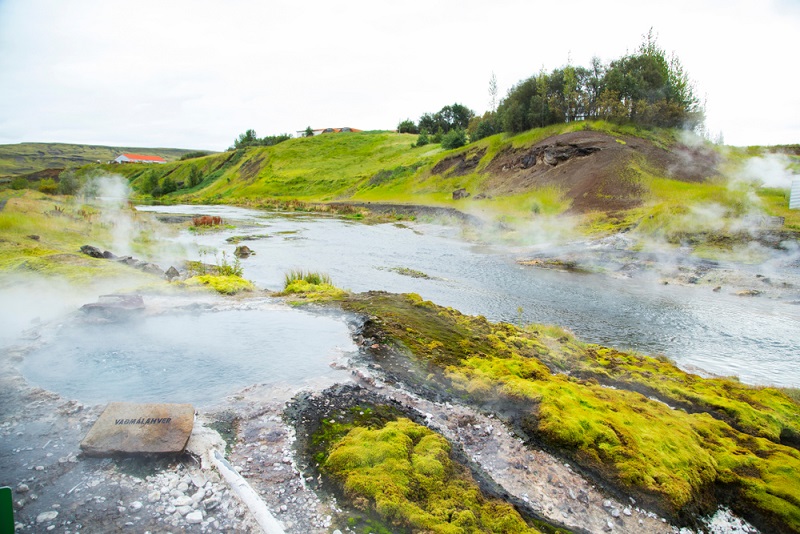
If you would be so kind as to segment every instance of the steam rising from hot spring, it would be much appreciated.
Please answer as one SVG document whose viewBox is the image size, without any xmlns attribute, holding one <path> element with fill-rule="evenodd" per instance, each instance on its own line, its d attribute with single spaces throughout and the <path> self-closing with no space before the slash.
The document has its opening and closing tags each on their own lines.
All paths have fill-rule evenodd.
<svg viewBox="0 0 800 534">
<path fill-rule="evenodd" d="M 135 229 L 132 212 L 128 207 L 131 190 L 126 179 L 118 175 L 105 175 L 91 178 L 83 187 L 82 194 L 88 201 L 100 209 L 100 222 L 112 229 L 112 251 L 117 255 L 132 255 L 132 243 Z"/>
</svg>

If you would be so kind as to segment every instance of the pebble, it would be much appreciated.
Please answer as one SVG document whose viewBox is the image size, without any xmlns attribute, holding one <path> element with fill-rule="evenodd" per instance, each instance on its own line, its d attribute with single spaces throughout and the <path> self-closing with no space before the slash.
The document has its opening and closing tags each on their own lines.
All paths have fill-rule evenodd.
<svg viewBox="0 0 800 534">
<path fill-rule="evenodd" d="M 157 490 L 150 492 L 147 497 L 149 502 L 152 503 L 158 502 L 161 498 L 161 494 L 162 493 Z"/>
<path fill-rule="evenodd" d="M 175 498 L 172 502 L 173 505 L 177 507 L 186 506 L 190 506 L 194 502 L 191 497 L 184 495 Z"/>
<path fill-rule="evenodd" d="M 17 486 L 16 491 L 19 493 L 25 493 L 29 491 L 29 486 L 26 484 L 22 483 Z"/>
<path fill-rule="evenodd" d="M 129 509 L 134 512 L 139 511 L 143 506 L 143 504 L 139 501 L 134 501 L 129 505 Z"/>
<path fill-rule="evenodd" d="M 37 523 L 41 523 L 54 520 L 58 515 L 58 511 L 49 511 L 38 514 L 36 520 Z"/>
<path fill-rule="evenodd" d="M 189 488 L 188 483 L 184 482 L 180 482 L 177 486 L 177 490 L 181 492 L 185 492 L 188 491 Z"/>
<path fill-rule="evenodd" d="M 187 514 L 185 518 L 188 523 L 192 524 L 196 524 L 201 523 L 203 519 L 202 512 L 198 510 L 192 512 Z"/>
</svg>

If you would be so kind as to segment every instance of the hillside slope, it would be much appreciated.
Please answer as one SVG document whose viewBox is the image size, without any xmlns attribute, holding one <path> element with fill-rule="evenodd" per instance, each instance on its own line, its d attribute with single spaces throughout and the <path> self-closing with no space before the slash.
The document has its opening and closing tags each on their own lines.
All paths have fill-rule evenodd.
<svg viewBox="0 0 800 534">
<path fill-rule="evenodd" d="M 582 216 L 591 233 L 618 231 L 640 225 L 651 231 L 665 228 L 674 233 L 676 221 L 692 218 L 692 206 L 712 206 L 721 222 L 767 214 L 784 216 L 788 229 L 800 230 L 800 216 L 782 208 L 782 192 L 760 190 L 754 185 L 731 187 L 729 177 L 748 155 L 742 151 L 721 148 L 698 139 L 686 139 L 676 130 L 640 130 L 598 122 L 580 122 L 532 130 L 516 136 L 499 134 L 448 152 L 436 144 L 414 148 L 415 135 L 386 132 L 343 133 L 289 140 L 274 146 L 249 148 L 158 166 L 126 165 L 101 166 L 103 171 L 121 174 L 128 178 L 140 202 L 155 197 L 161 202 L 220 203 L 263 205 L 310 203 L 350 203 L 361 209 L 371 204 L 418 205 L 453 208 L 487 220 L 508 224 L 528 222 L 538 217 L 565 214 Z M 97 172 L 96 165 L 84 172 Z"/>
<path fill-rule="evenodd" d="M 77 144 L 53 143 L 18 143 L 20 144 L 0 145 L 0 177 L 6 177 L 22 175 L 33 173 L 47 169 L 61 169 L 80 166 L 92 163 L 111 161 L 123 152 L 148 154 L 161 156 L 168 161 L 176 161 L 184 154 L 193 151 L 184 149 L 127 147 L 117 147 Z"/>
</svg>

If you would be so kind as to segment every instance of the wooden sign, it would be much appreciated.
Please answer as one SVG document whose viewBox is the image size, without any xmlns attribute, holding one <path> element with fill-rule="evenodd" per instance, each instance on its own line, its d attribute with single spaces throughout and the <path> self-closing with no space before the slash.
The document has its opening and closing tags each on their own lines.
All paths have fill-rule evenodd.
<svg viewBox="0 0 800 534">
<path fill-rule="evenodd" d="M 184 450 L 192 431 L 194 420 L 194 407 L 189 404 L 142 404 L 115 402 L 108 405 L 79 446 L 86 455 L 101 456 L 124 454 L 156 454 L 179 453 Z"/>
</svg>

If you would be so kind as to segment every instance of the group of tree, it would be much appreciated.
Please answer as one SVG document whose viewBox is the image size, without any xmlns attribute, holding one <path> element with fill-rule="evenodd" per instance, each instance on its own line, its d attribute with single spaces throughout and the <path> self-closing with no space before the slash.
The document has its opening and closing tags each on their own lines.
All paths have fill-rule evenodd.
<svg viewBox="0 0 800 534">
<path fill-rule="evenodd" d="M 229 150 L 236 150 L 249 147 L 258 146 L 272 146 L 292 138 L 292 136 L 288 134 L 282 134 L 271 136 L 266 136 L 262 138 L 258 138 L 254 129 L 249 129 L 239 135 Z"/>
<path fill-rule="evenodd" d="M 589 67 L 568 65 L 548 73 L 543 71 L 515 85 L 501 102 L 493 119 L 495 129 L 508 132 L 518 132 L 548 125 L 590 119 L 600 119 L 646 127 L 671 127 L 693 129 L 701 125 L 704 119 L 702 106 L 686 73 L 676 55 L 669 56 L 659 47 L 651 28 L 637 50 L 607 64 L 603 64 L 599 58 L 593 58 Z"/>
<path fill-rule="evenodd" d="M 703 107 L 686 72 L 675 55 L 668 56 L 658 44 L 652 28 L 635 51 L 607 64 L 595 56 L 588 67 L 575 66 L 570 63 L 549 73 L 544 70 L 516 84 L 497 105 L 497 83 L 493 73 L 489 86 L 491 109 L 481 117 L 459 103 L 443 107 L 439 112 L 423 114 L 417 123 L 407 119 L 398 124 L 398 132 L 420 134 L 415 146 L 441 142 L 445 148 L 456 148 L 462 137 L 453 135 L 446 147 L 444 141 L 448 133 L 454 130 L 464 130 L 472 142 L 500 132 L 516 133 L 547 125 L 597 119 L 634 124 L 641 127 L 668 127 L 694 129 L 701 128 L 704 120 Z"/>
</svg>

